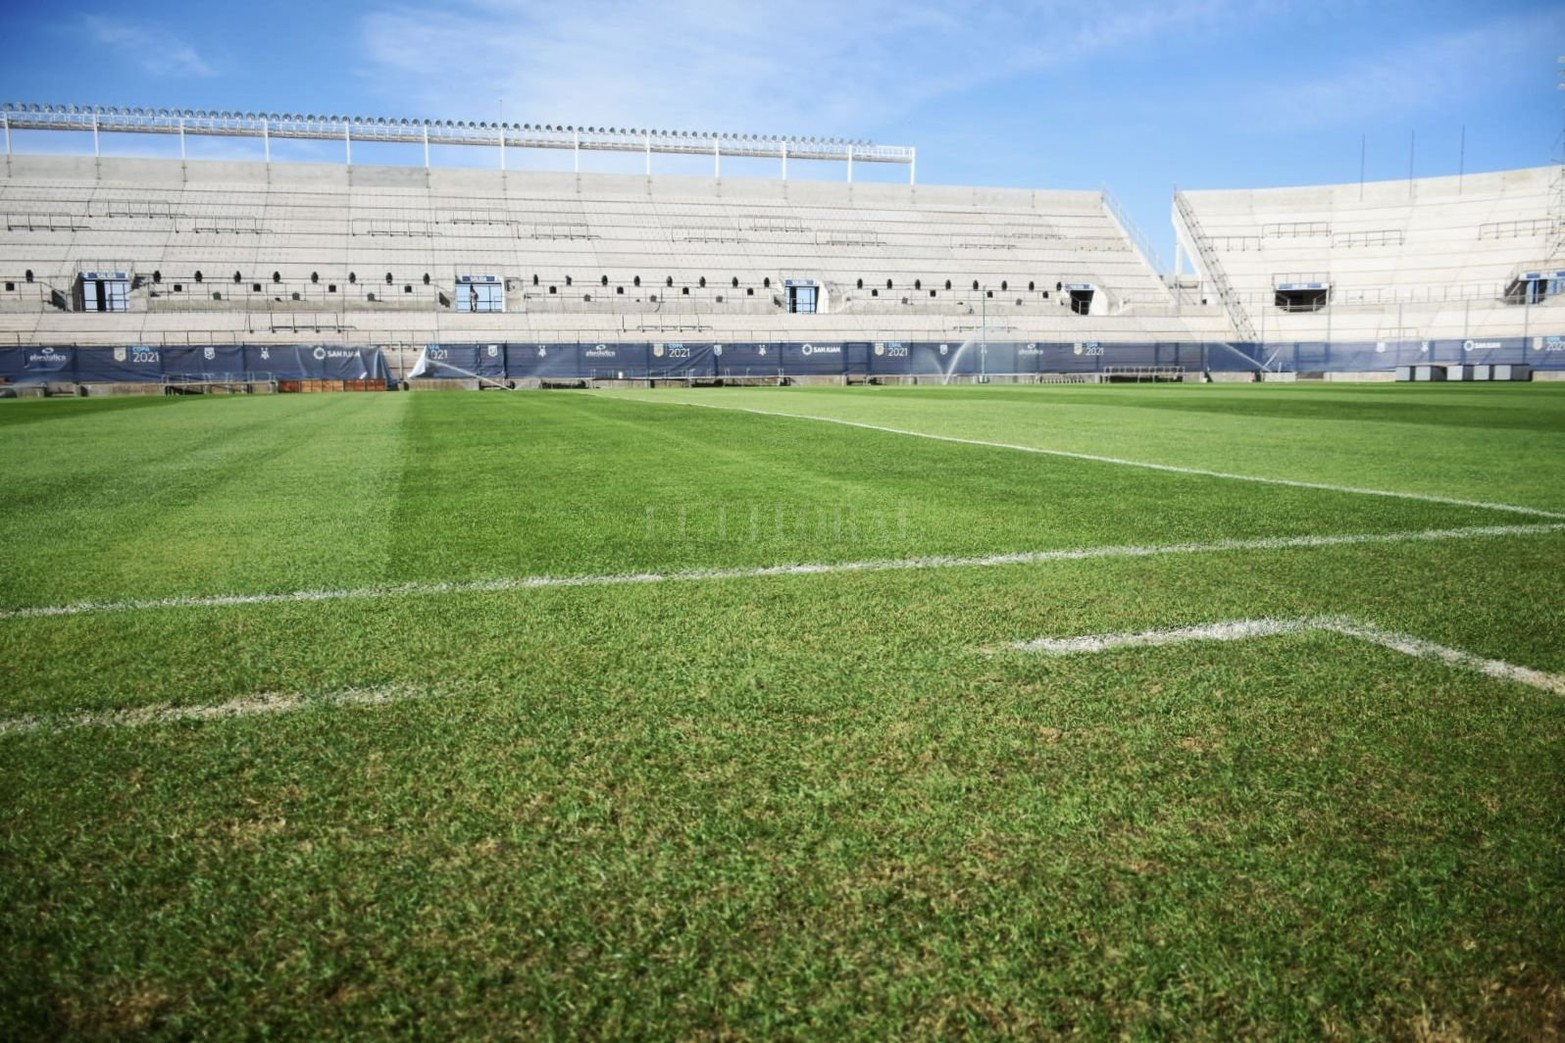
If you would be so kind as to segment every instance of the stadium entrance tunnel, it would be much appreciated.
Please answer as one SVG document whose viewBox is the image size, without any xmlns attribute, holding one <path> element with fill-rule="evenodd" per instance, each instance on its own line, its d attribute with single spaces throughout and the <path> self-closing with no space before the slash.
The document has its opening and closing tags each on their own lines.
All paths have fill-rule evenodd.
<svg viewBox="0 0 1565 1043">
<path fill-rule="evenodd" d="M 1079 315 L 1086 315 L 1090 314 L 1092 302 L 1095 294 L 1095 287 L 1091 284 L 1083 283 L 1081 284 L 1065 284 L 1063 288 L 1068 292 L 1070 308 L 1073 313 Z"/>
<path fill-rule="evenodd" d="M 1505 303 L 1515 305 L 1531 305 L 1541 303 L 1548 298 L 1565 292 L 1565 270 L 1557 271 L 1532 271 L 1520 273 L 1507 286 L 1504 296 Z"/>
<path fill-rule="evenodd" d="M 1274 303 L 1277 308 L 1289 312 L 1317 312 L 1324 309 L 1329 302 L 1330 294 L 1330 284 L 1323 282 L 1297 283 L 1277 283 L 1274 288 Z"/>
</svg>

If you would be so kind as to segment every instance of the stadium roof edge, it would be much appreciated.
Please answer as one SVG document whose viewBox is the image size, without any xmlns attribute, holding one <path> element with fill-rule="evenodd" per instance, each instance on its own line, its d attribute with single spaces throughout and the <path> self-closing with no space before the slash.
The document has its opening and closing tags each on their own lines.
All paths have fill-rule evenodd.
<svg viewBox="0 0 1565 1043">
<path fill-rule="evenodd" d="M 50 104 L 5 102 L 0 108 L 9 154 L 11 130 L 129 133 L 231 137 L 328 140 L 345 142 L 351 164 L 351 142 L 384 142 L 417 145 L 457 145 L 512 149 L 542 149 L 621 152 L 754 158 L 837 161 L 904 165 L 913 170 L 917 155 L 913 147 L 876 144 L 868 139 L 631 128 L 443 119 L 246 112 L 180 108 Z"/>
</svg>

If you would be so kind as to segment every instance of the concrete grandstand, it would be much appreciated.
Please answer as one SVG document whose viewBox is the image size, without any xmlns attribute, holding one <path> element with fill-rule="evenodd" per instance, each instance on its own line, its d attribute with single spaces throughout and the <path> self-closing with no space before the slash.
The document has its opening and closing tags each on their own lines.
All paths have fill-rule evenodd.
<svg viewBox="0 0 1565 1043">
<path fill-rule="evenodd" d="M 225 375 L 268 373 L 290 351 L 305 375 L 525 386 L 561 381 L 738 380 L 1245 379 L 1315 373 L 1376 378 L 1437 367 L 1457 378 L 1565 370 L 1561 182 L 1558 168 L 1347 186 L 1175 194 L 1173 215 L 1180 255 L 1174 275 L 1159 272 L 1108 196 L 1093 192 L 770 179 L 11 154 L 9 139 L 0 200 L 0 376 L 14 383 L 137 384 L 196 369 Z M 321 360 L 353 360 L 346 368 L 311 370 Z M 156 359 L 137 372 L 126 358 Z"/>
<path fill-rule="evenodd" d="M 1507 172 L 1377 183 L 1247 191 L 1176 193 L 1174 215 L 1179 252 L 1194 259 L 1198 275 L 1187 283 L 1203 296 L 1223 302 L 1236 336 L 1267 345 L 1290 363 L 1295 355 L 1319 357 L 1330 344 L 1357 369 L 1426 361 L 1431 353 L 1460 362 L 1483 363 L 1505 345 L 1527 345 L 1525 361 L 1537 366 L 1560 366 L 1564 270 L 1565 203 L 1560 168 L 1535 168 Z M 1459 360 L 1448 351 L 1453 342 L 1463 352 Z"/>
</svg>

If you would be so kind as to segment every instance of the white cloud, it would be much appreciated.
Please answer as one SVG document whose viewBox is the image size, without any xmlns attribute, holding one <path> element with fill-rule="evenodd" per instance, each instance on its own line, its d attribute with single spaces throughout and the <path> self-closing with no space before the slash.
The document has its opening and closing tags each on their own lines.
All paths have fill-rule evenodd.
<svg viewBox="0 0 1565 1043">
<path fill-rule="evenodd" d="M 362 74 L 381 81 L 389 105 L 416 103 L 430 116 L 501 114 L 507 119 L 683 129 L 851 134 L 916 111 L 932 101 L 1041 68 L 1064 67 L 1180 29 L 1207 28 L 1235 16 L 1237 0 L 1125 0 L 1111 13 L 1084 14 L 1080 0 L 1018 0 L 962 6 L 931 0 L 796 0 L 786 5 L 736 4 L 729 0 L 579 0 L 572 4 L 519 4 L 482 0 L 454 13 L 399 6 L 365 19 L 368 63 Z"/>
<path fill-rule="evenodd" d="M 131 24 L 122 19 L 83 14 L 82 20 L 91 39 L 97 44 L 121 52 L 135 62 L 148 74 L 160 77 L 210 77 L 216 75 L 216 70 L 195 48 L 174 34 L 158 28 Z"/>
</svg>

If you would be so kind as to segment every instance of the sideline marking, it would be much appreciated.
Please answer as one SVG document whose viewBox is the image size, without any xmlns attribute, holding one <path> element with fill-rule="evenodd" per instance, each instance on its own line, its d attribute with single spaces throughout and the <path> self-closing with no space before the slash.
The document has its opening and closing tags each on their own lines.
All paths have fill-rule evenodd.
<svg viewBox="0 0 1565 1043">
<path fill-rule="evenodd" d="M 1432 494 L 1339 485 L 1281 478 L 1241 474 L 1207 469 L 1133 460 L 1095 454 L 984 440 L 903 429 L 838 418 L 696 402 L 680 402 L 696 407 L 774 417 L 828 423 L 874 431 L 958 444 L 1001 449 L 1174 473 L 1358 495 L 1370 495 L 1521 514 L 1554 519 L 1565 519 L 1565 513 L 1518 505 L 1468 500 Z"/>
<path fill-rule="evenodd" d="M 216 608 L 306 602 L 346 601 L 447 594 L 502 592 L 548 588 L 612 586 L 847 573 L 1006 566 L 1097 559 L 1384 544 L 1546 534 L 1565 531 L 1565 522 L 1325 536 L 1294 536 L 1148 546 L 1120 545 L 963 557 L 945 556 L 824 563 L 599 575 L 519 577 L 455 582 L 415 582 L 379 587 L 305 590 L 277 593 L 171 596 L 165 598 L 73 603 L 53 606 L 31 606 L 0 609 L 0 621 L 181 608 Z"/>
<path fill-rule="evenodd" d="M 1320 630 L 1336 633 L 1375 644 L 1415 658 L 1434 659 L 1452 666 L 1477 672 L 1499 679 L 1516 682 L 1565 696 L 1565 675 L 1554 674 L 1498 660 L 1489 659 L 1412 636 L 1385 630 L 1371 623 L 1343 616 L 1310 616 L 1288 619 L 1235 620 L 1205 625 L 1128 633 L 1112 633 L 1063 638 L 1043 638 L 1015 643 L 1010 647 L 1018 651 L 1055 656 L 1096 653 L 1120 648 L 1161 646 L 1196 641 L 1238 641 L 1278 635 Z"/>
<path fill-rule="evenodd" d="M 38 732 L 56 732 L 85 727 L 134 727 L 191 721 L 225 720 L 262 714 L 276 714 L 317 707 L 376 705 L 421 697 L 429 693 L 406 686 L 390 686 L 378 688 L 350 689 L 313 696 L 285 693 L 267 692 L 239 698 L 222 704 L 173 706 L 168 704 L 95 712 L 42 713 L 0 720 L 0 736 Z"/>
</svg>

